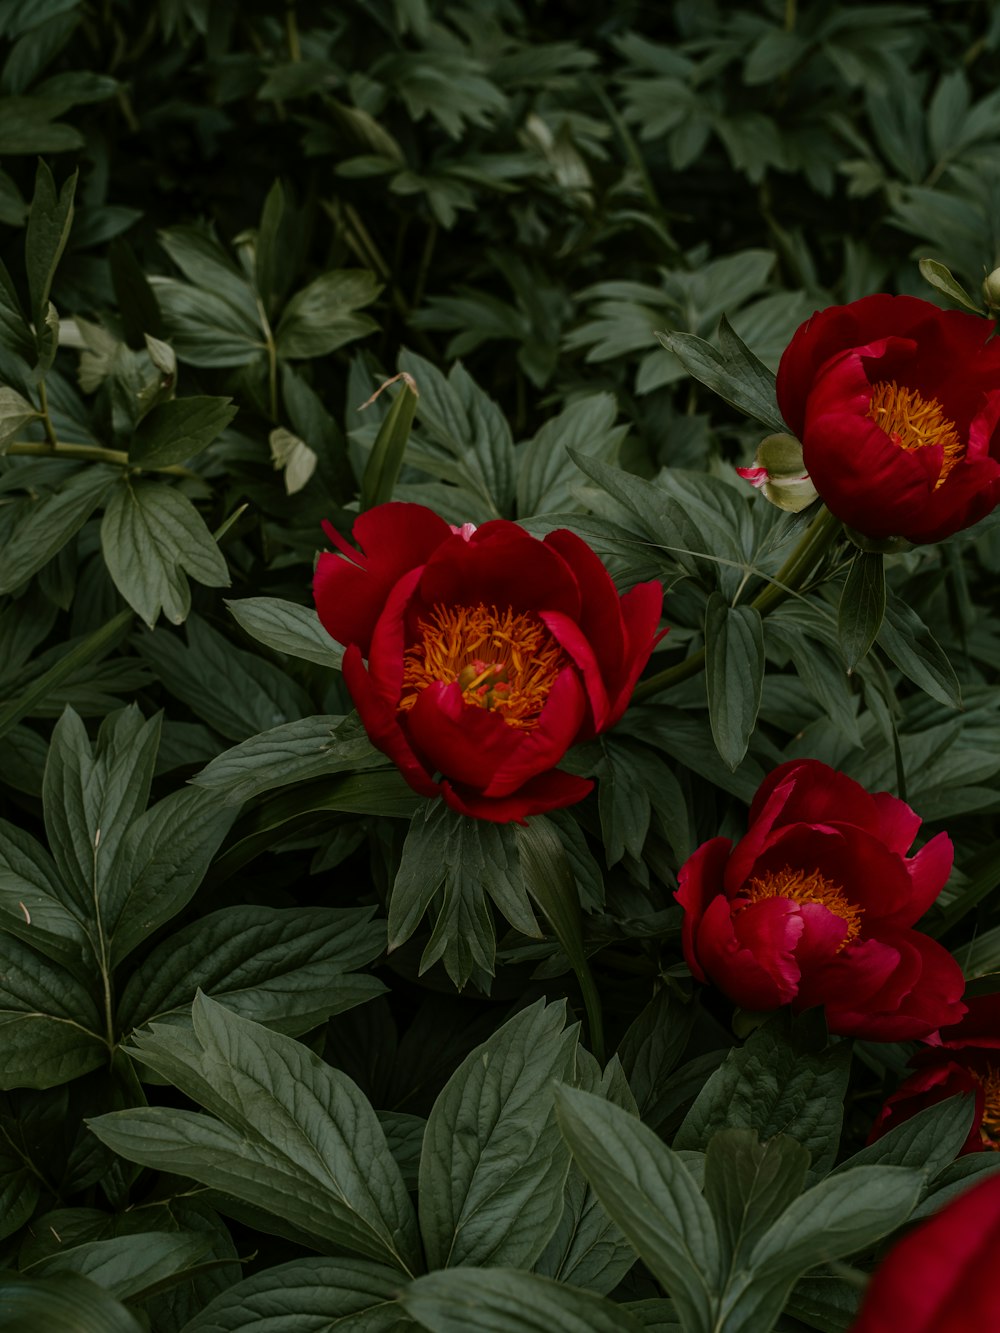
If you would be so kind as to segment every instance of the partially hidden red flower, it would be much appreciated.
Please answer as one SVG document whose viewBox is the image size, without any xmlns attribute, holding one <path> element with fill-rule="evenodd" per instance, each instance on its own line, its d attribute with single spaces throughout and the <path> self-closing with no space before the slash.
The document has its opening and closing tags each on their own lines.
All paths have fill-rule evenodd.
<svg viewBox="0 0 1000 1333">
<path fill-rule="evenodd" d="M 801 441 L 805 466 L 814 486 L 832 514 L 860 533 L 875 540 L 901 536 L 914 543 L 937 541 L 982 519 L 1000 502 L 1000 338 L 990 338 L 993 326 L 978 315 L 944 310 L 917 298 L 879 294 L 816 313 L 797 330 L 781 359 L 776 386 L 778 403 L 786 422 Z"/>
<path fill-rule="evenodd" d="M 997 1267 L 1000 1263 L 1000 1176 L 992 1175 L 961 1194 L 899 1241 L 889 1252 L 869 1283 L 858 1317 L 851 1326 L 850 1333 L 1000 1333 L 1000 1292 L 997 1287 Z"/>
<path fill-rule="evenodd" d="M 887 1100 L 875 1121 L 869 1138 L 872 1142 L 923 1109 L 958 1094 L 971 1093 L 975 1096 L 975 1116 L 961 1154 L 1000 1149 L 1000 994 L 967 997 L 968 1013 L 957 1023 L 943 1028 L 929 1039 L 931 1043 L 910 1060 L 915 1069 Z"/>
<path fill-rule="evenodd" d="M 594 784 L 556 768 L 570 746 L 604 731 L 620 719 L 655 643 L 662 606 L 662 587 L 657 581 L 639 584 L 622 597 L 595 552 L 573 532 L 559 529 L 538 540 L 510 521 L 498 520 L 456 529 L 421 505 L 392 501 L 361 514 L 353 525 L 354 549 L 326 524 L 327 535 L 340 553 L 320 555 L 313 591 L 321 623 L 345 647 L 344 677 L 371 741 L 394 761 L 412 788 L 426 796 L 439 795 L 458 812 L 496 822 L 523 821 L 527 815 L 572 804 L 586 796 Z"/>
<path fill-rule="evenodd" d="M 763 781 L 750 807 L 748 833 L 735 845 L 720 836 L 701 845 L 680 870 L 677 898 L 685 910 L 682 935 L 685 957 L 696 979 L 711 981 L 748 1011 L 768 1011 L 788 1003 L 797 1011 L 822 1004 L 831 1032 L 888 1041 L 921 1038 L 962 1016 L 964 980 L 956 961 L 941 945 L 911 927 L 935 900 L 949 875 L 954 852 L 948 835 L 940 832 L 914 856 L 906 856 L 922 821 L 911 808 L 888 793 L 870 794 L 854 780 L 818 761 L 803 758 L 780 765 Z"/>
</svg>

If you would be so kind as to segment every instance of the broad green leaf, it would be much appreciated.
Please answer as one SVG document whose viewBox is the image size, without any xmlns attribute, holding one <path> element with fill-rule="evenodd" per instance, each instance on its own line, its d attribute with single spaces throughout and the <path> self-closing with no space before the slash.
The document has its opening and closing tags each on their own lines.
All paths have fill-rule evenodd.
<svg viewBox="0 0 1000 1333">
<path fill-rule="evenodd" d="M 0 707 L 0 737 L 5 736 L 24 717 L 30 714 L 35 708 L 82 668 L 108 652 L 120 638 L 131 620 L 133 614 L 127 610 L 121 612 L 105 624 L 79 642 L 59 659 L 56 664 L 40 675 L 22 693 Z"/>
<path fill-rule="evenodd" d="M 705 623 L 705 674 L 712 733 L 720 756 L 732 771 L 736 769 L 746 754 L 760 705 L 764 667 L 763 627 L 760 613 L 750 606 L 730 606 L 720 593 L 713 593 L 708 600 Z"/>
<path fill-rule="evenodd" d="M 352 972 L 377 958 L 385 949 L 385 921 L 372 920 L 372 908 L 299 908 L 277 909 L 260 906 L 228 907 L 204 916 L 158 944 L 134 972 L 122 995 L 117 1022 L 124 1033 L 145 1023 L 188 1020 L 192 1003 L 199 989 L 242 1016 L 293 1036 L 311 1029 L 331 1015 L 384 992 L 385 986 L 370 974 Z"/>
<path fill-rule="evenodd" d="M 9 1333 L 32 1333 L 43 1328 L 48 1333 L 144 1333 L 143 1326 L 133 1313 L 94 1283 L 84 1278 L 69 1274 L 37 1279 L 7 1273 L 0 1276 L 0 1324 Z"/>
<path fill-rule="evenodd" d="M 57 490 L 34 493 L 28 498 L 16 501 L 15 520 L 5 535 L 3 559 L 0 569 L 0 595 L 12 592 L 50 561 L 78 532 L 120 476 L 120 469 L 92 463 L 86 469 L 74 471 L 70 464 Z"/>
<path fill-rule="evenodd" d="M 379 326 L 370 316 L 356 313 L 359 308 L 371 304 L 381 289 L 373 274 L 364 270 L 338 270 L 324 273 L 290 299 L 283 312 L 275 334 L 278 355 L 291 360 L 324 356 L 344 345 L 377 330 Z"/>
<path fill-rule="evenodd" d="M 73 201 L 78 173 L 69 177 L 58 192 L 50 168 L 40 159 L 37 168 L 34 191 L 25 238 L 25 258 L 33 321 L 39 331 L 44 320 L 53 278 L 67 241 L 73 218 Z"/>
<path fill-rule="evenodd" d="M 883 621 L 877 635 L 877 642 L 904 675 L 933 698 L 953 708 L 961 708 L 961 688 L 954 669 L 948 657 L 916 612 L 907 604 L 893 595 L 887 602 Z"/>
<path fill-rule="evenodd" d="M 746 347 L 723 318 L 720 328 L 720 350 L 691 333 L 677 332 L 657 333 L 660 342 L 679 359 L 687 372 L 738 410 L 755 419 L 772 432 L 787 433 L 788 428 L 777 407 L 774 390 L 774 375 Z"/>
<path fill-rule="evenodd" d="M 181 361 L 200 367 L 242 367 L 264 356 L 267 344 L 255 309 L 251 315 L 239 304 L 232 304 L 214 291 L 169 278 L 151 276 L 150 281 L 174 350 Z"/>
<path fill-rule="evenodd" d="M 0 345 L 19 357 L 27 364 L 34 360 L 35 344 L 34 335 L 23 314 L 17 292 L 5 265 L 0 260 Z M 23 387 L 27 391 L 27 383 Z"/>
<path fill-rule="evenodd" d="M 56 1274 L 75 1273 L 92 1281 L 117 1299 L 140 1299 L 145 1292 L 165 1279 L 190 1267 L 206 1256 L 208 1248 L 205 1238 L 189 1233 L 146 1232 L 139 1235 L 119 1236 L 67 1247 L 48 1258 L 34 1263 L 25 1271 L 32 1277 L 48 1277 Z"/>
<path fill-rule="evenodd" d="M 237 811 L 219 801 L 213 794 L 189 787 L 172 793 L 140 815 L 127 830 L 104 887 L 101 920 L 107 943 L 112 968 L 185 906 L 199 886 L 214 855 L 233 822 Z"/>
<path fill-rule="evenodd" d="M 230 803 L 240 804 L 254 796 L 293 783 L 349 769 L 356 770 L 384 764 L 384 757 L 372 745 L 362 728 L 352 725 L 351 717 L 319 715 L 302 719 L 258 734 L 218 756 L 192 780 L 197 785 L 218 792 Z"/>
<path fill-rule="evenodd" d="M 159 1024 L 136 1033 L 133 1055 L 221 1118 L 160 1107 L 113 1112 L 88 1122 L 99 1139 L 128 1160 L 178 1173 L 284 1219 L 322 1246 L 331 1245 L 413 1273 L 419 1265 L 419 1242 L 409 1198 L 374 1111 L 353 1082 L 293 1040 L 242 1018 L 203 995 L 195 1001 L 191 1031 Z"/>
<path fill-rule="evenodd" d="M 956 279 L 946 265 L 932 258 L 924 257 L 919 260 L 918 266 L 922 277 L 933 287 L 955 303 L 977 314 L 983 314 L 982 307 L 970 296 Z"/>
<path fill-rule="evenodd" d="M 620 1306 L 592 1293 L 564 1285 L 547 1278 L 508 1267 L 464 1267 L 458 1270 L 429 1273 L 405 1288 L 399 1296 L 400 1305 L 421 1328 L 438 1333 L 502 1333 L 641 1333 L 642 1326 Z"/>
<path fill-rule="evenodd" d="M 266 313 L 270 317 L 273 313 L 280 292 L 283 288 L 282 274 L 287 265 L 287 259 L 282 247 L 282 241 L 287 246 L 287 239 L 283 233 L 282 223 L 285 213 L 285 200 L 284 191 L 280 180 L 276 180 L 266 196 L 256 237 L 254 252 L 254 282 Z"/>
<path fill-rule="evenodd" d="M 735 1048 L 702 1088 L 675 1137 L 674 1148 L 704 1150 L 716 1131 L 727 1128 L 755 1128 L 763 1141 L 779 1133 L 789 1134 L 811 1153 L 813 1179 L 832 1167 L 839 1141 L 850 1061 L 850 1044 L 845 1042 L 824 1050 L 825 1034 L 818 1032 L 814 1013 L 793 1022 L 786 1013 L 780 1013 L 754 1032 L 742 1047 Z"/>
<path fill-rule="evenodd" d="M 746 1268 L 751 1251 L 773 1222 L 802 1193 L 810 1161 L 809 1152 L 787 1135 L 777 1135 L 762 1144 L 755 1130 L 729 1129 L 718 1131 L 709 1142 L 706 1155 L 704 1193 L 717 1225 L 725 1261 L 732 1272 Z"/>
<path fill-rule="evenodd" d="M 250 1333 L 271 1326 L 282 1333 L 317 1333 L 335 1329 L 353 1333 L 403 1333 L 408 1324 L 396 1301 L 403 1284 L 399 1270 L 358 1258 L 303 1258 L 265 1269 L 227 1289 L 185 1326 L 182 1333 Z"/>
<path fill-rule="evenodd" d="M 166 688 L 219 733 L 232 740 L 239 741 L 314 712 L 308 694 L 281 667 L 252 652 L 238 649 L 228 638 L 196 614 L 191 616 L 186 624 L 187 647 L 179 636 L 162 629 L 142 638 L 137 645 L 142 656 L 153 665 Z"/>
<path fill-rule="evenodd" d="M 846 659 L 848 672 L 852 672 L 869 651 L 879 631 L 885 611 L 886 593 L 882 554 L 859 551 L 854 557 L 844 584 L 838 610 L 838 636 Z"/>
<path fill-rule="evenodd" d="M 629 427 L 614 425 L 617 409 L 615 398 L 609 393 L 597 393 L 572 402 L 558 415 L 547 420 L 534 437 L 518 447 L 517 510 L 521 517 L 573 508 L 573 488 L 579 483 L 578 470 L 571 453 L 594 457 L 605 464 L 613 463 Z"/>
<path fill-rule="evenodd" d="M 721 1333 L 754 1333 L 774 1325 L 795 1280 L 811 1267 L 866 1250 L 906 1221 L 917 1202 L 924 1178 L 920 1171 L 888 1166 L 861 1167 L 821 1182 L 792 1202 L 755 1245 L 749 1257 L 747 1268 L 734 1274 L 721 1301 L 717 1327 Z"/>
<path fill-rule="evenodd" d="M 155 468 L 181 463 L 197 455 L 216 439 L 234 417 L 237 409 L 231 406 L 228 398 L 200 396 L 165 401 L 157 404 L 139 422 L 129 448 L 129 460 L 140 467 Z"/>
<path fill-rule="evenodd" d="M 118 590 L 151 629 L 162 611 L 175 625 L 183 622 L 190 611 L 190 591 L 185 574 L 208 587 L 228 586 L 230 581 L 226 562 L 204 522 L 190 500 L 170 484 L 126 477 L 113 493 L 107 505 L 101 527 L 101 545 L 108 570 Z"/>
<path fill-rule="evenodd" d="M 593 1094 L 564 1087 L 557 1090 L 558 1122 L 573 1154 L 607 1212 L 615 1220 L 652 1273 L 669 1291 L 685 1328 L 712 1330 L 716 1295 L 723 1273 L 723 1257 L 716 1226 L 706 1203 L 681 1159 L 635 1117 Z"/>
<path fill-rule="evenodd" d="M 39 843 L 15 826 L 0 820 L 0 928 L 18 937 L 73 972 L 80 973 L 82 964 L 90 955 L 90 941 L 81 920 L 66 904 L 65 893 L 51 857 Z"/>
<path fill-rule="evenodd" d="M 40 1194 L 40 1183 L 32 1164 L 26 1162 L 23 1156 L 5 1141 L 0 1147 L 0 1239 L 5 1239 L 19 1230 L 31 1217 L 35 1210 Z"/>
<path fill-rule="evenodd" d="M 831 1174 L 836 1175 L 859 1166 L 882 1165 L 922 1168 L 930 1179 L 957 1157 L 969 1133 L 975 1114 L 975 1098 L 969 1094 L 949 1098 L 940 1103 L 924 1108 L 839 1165 Z"/>
<path fill-rule="evenodd" d="M 663 987 L 634 1020 L 624 1035 L 618 1047 L 618 1055 L 642 1119 L 655 1130 L 662 1121 L 660 1107 L 664 1094 L 668 1095 L 672 1072 L 679 1061 L 686 1045 L 696 1016 L 695 1005 L 683 1003 L 671 989 Z"/>
<path fill-rule="evenodd" d="M 8 444 L 17 434 L 25 424 L 35 419 L 40 415 L 35 407 L 14 389 L 6 386 L 0 386 L 0 454 L 4 453 Z"/>
<path fill-rule="evenodd" d="M 0 977 L 0 1034 L 4 1055 L 0 1071 L 1 1088 L 50 1088 L 71 1080 L 107 1062 L 106 1023 L 90 992 L 73 975 L 14 936 L 2 936 L 3 968 Z"/>
<path fill-rule="evenodd" d="M 542 1251 L 560 1220 L 569 1156 L 561 1144 L 554 1116 L 552 1084 L 571 1077 L 575 1059 L 576 1030 L 562 1031 L 566 1016 L 563 1005 L 544 1006 L 540 1001 L 515 1016 L 462 1062 L 435 1102 L 426 1127 L 419 1177 L 420 1223 L 428 1263 L 432 1268 L 482 1264 L 529 1266 Z"/>
<path fill-rule="evenodd" d="M 169 228 L 159 234 L 161 244 L 184 275 L 199 291 L 198 296 L 213 295 L 239 313 L 251 324 L 259 327 L 256 300 L 248 280 L 211 233 L 206 229 L 183 225 Z"/>
<path fill-rule="evenodd" d="M 228 608 L 241 627 L 250 635 L 267 646 L 292 656 L 337 669 L 341 666 L 343 649 L 323 628 L 314 609 L 272 597 L 259 597 L 227 601 Z"/>
</svg>

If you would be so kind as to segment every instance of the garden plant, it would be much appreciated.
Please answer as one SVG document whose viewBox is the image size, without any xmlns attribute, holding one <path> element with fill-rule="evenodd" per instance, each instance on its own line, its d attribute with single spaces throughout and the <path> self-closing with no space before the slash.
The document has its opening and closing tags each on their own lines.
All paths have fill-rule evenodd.
<svg viewBox="0 0 1000 1333">
<path fill-rule="evenodd" d="M 978 0 L 908 4 L 695 0 L 593 7 L 506 0 L 0 0 L 0 1329 L 21 1333 L 956 1333 L 1000 1326 L 1000 6 Z"/>
</svg>

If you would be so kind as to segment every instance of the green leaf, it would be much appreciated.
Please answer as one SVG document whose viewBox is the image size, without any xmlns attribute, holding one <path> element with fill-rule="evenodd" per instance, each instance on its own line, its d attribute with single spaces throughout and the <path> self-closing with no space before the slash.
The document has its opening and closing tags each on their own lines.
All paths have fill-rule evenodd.
<svg viewBox="0 0 1000 1333">
<path fill-rule="evenodd" d="M 64 476 L 57 490 L 32 494 L 29 498 L 18 501 L 13 524 L 7 531 L 4 543 L 4 555 L 0 576 L 0 595 L 12 592 L 50 561 L 78 532 L 119 477 L 120 470 L 100 465 L 92 465 Z"/>
<path fill-rule="evenodd" d="M 264 333 L 259 324 L 256 309 L 250 314 L 242 304 L 231 304 L 211 288 L 203 289 L 175 279 L 153 276 L 150 281 L 174 350 L 180 360 L 199 367 L 241 367 L 263 357 L 267 346 Z"/>
<path fill-rule="evenodd" d="M 108 1047 L 100 1035 L 104 1024 L 88 988 L 56 963 L 44 957 L 16 938 L 5 935 L 2 940 L 3 970 L 0 976 L 0 1036 L 5 1054 L 0 1072 L 0 1088 L 50 1088 L 71 1080 L 108 1061 Z"/>
<path fill-rule="evenodd" d="M 615 1220 L 654 1276 L 669 1290 L 684 1327 L 698 1330 L 714 1328 L 714 1295 L 721 1281 L 723 1260 L 718 1233 L 709 1208 L 680 1158 L 636 1118 L 601 1098 L 585 1092 L 563 1087 L 556 1091 L 558 1122 L 573 1154 L 607 1212 Z"/>
<path fill-rule="evenodd" d="M 921 1110 L 835 1168 L 831 1174 L 836 1175 L 859 1166 L 884 1165 L 912 1167 L 924 1170 L 931 1179 L 957 1157 L 970 1131 L 975 1114 L 975 1099 L 972 1093 L 948 1098 L 944 1101 Z"/>
<path fill-rule="evenodd" d="M 187 648 L 179 636 L 162 629 L 142 638 L 137 644 L 140 654 L 153 665 L 166 688 L 223 736 L 236 742 L 313 712 L 309 696 L 282 668 L 254 653 L 236 648 L 229 639 L 198 616 L 191 615 L 186 626 Z"/>
<path fill-rule="evenodd" d="M 56 1274 L 75 1273 L 92 1281 L 118 1299 L 141 1299 L 143 1292 L 193 1265 L 206 1256 L 208 1248 L 205 1237 L 187 1233 L 145 1232 L 139 1235 L 120 1236 L 68 1246 L 50 1257 L 32 1264 L 26 1271 L 31 1277 L 49 1277 Z"/>
<path fill-rule="evenodd" d="M 540 935 L 528 898 L 511 828 L 457 814 L 440 801 L 430 801 L 412 817 L 389 905 L 389 948 L 394 950 L 410 938 L 433 903 L 435 924 L 420 961 L 421 974 L 441 958 L 454 983 L 461 988 L 475 974 L 489 976 L 493 973 L 495 934 L 489 907 L 490 897 L 515 927 L 527 935 Z"/>
<path fill-rule="evenodd" d="M 0 820 L 0 924 L 3 930 L 18 937 L 71 971 L 79 973 L 84 960 L 89 957 L 90 941 L 80 920 L 63 901 L 65 894 L 50 855 L 33 838 L 16 827 Z"/>
<path fill-rule="evenodd" d="M 749 606 L 730 606 L 721 593 L 712 593 L 708 601 L 705 620 L 706 684 L 712 733 L 720 757 L 734 771 L 745 756 L 755 726 L 761 698 L 764 668 L 763 624 L 759 612 Z"/>
<path fill-rule="evenodd" d="M 922 277 L 933 287 L 954 302 L 978 315 L 983 313 L 981 305 L 974 300 L 954 277 L 948 267 L 939 261 L 925 256 L 919 260 L 918 266 Z"/>
<path fill-rule="evenodd" d="M 187 1022 L 196 993 L 200 989 L 242 1016 L 292 1036 L 310 1030 L 330 1016 L 381 994 L 386 987 L 369 973 L 355 974 L 353 969 L 369 964 L 385 950 L 385 921 L 372 920 L 372 908 L 274 908 L 243 906 L 212 912 L 159 943 L 134 972 L 122 995 L 117 1021 L 123 1033 L 150 1022 Z"/>
<path fill-rule="evenodd" d="M 558 415 L 547 420 L 534 437 L 518 447 L 517 512 L 522 518 L 530 515 L 556 512 L 574 507 L 573 487 L 578 484 L 578 470 L 572 454 L 592 457 L 606 464 L 612 464 L 627 433 L 628 426 L 614 426 L 618 406 L 611 393 L 597 393 L 572 402 Z"/>
<path fill-rule="evenodd" d="M 419 1265 L 419 1243 L 410 1200 L 373 1109 L 352 1081 L 293 1040 L 241 1018 L 203 995 L 194 1002 L 192 1032 L 160 1024 L 137 1033 L 133 1055 L 222 1119 L 161 1107 L 112 1112 L 87 1122 L 99 1139 L 128 1160 L 184 1175 L 288 1221 L 322 1245 L 345 1249 L 412 1274 Z"/>
<path fill-rule="evenodd" d="M 271 597 L 256 597 L 227 601 L 226 605 L 241 627 L 251 636 L 268 647 L 295 657 L 339 670 L 344 650 L 322 626 L 314 609 Z"/>
<path fill-rule="evenodd" d="M 761 1144 L 755 1130 L 730 1129 L 717 1132 L 709 1142 L 706 1156 L 704 1193 L 718 1227 L 720 1243 L 730 1272 L 746 1268 L 752 1250 L 773 1222 L 802 1192 L 810 1162 L 809 1152 L 787 1135 L 778 1135 Z"/>
<path fill-rule="evenodd" d="M 527 888 L 551 925 L 579 981 L 585 1002 L 592 1046 L 599 1059 L 603 1057 L 603 1023 L 601 1002 L 583 946 L 582 915 L 575 880 L 557 827 L 543 816 L 535 816 L 528 824 L 516 827 L 516 836 Z"/>
<path fill-rule="evenodd" d="M 200 884 L 213 857 L 235 818 L 235 809 L 220 802 L 214 795 L 195 788 L 186 788 L 168 795 L 136 819 L 122 839 L 120 854 L 114 861 L 105 894 L 102 923 L 110 947 L 110 960 L 112 968 L 185 906 Z"/>
<path fill-rule="evenodd" d="M 404 373 L 394 378 L 402 379 L 402 384 L 381 424 L 363 473 L 360 492 L 359 509 L 363 511 L 391 499 L 410 436 L 419 394 L 413 377 Z"/>
<path fill-rule="evenodd" d="M 337 270 L 324 273 L 290 299 L 282 314 L 275 336 L 278 355 L 287 359 L 311 358 L 326 355 L 344 345 L 378 329 L 378 324 L 369 316 L 355 313 L 359 307 L 369 305 L 382 289 L 373 274 L 365 270 Z"/>
<path fill-rule="evenodd" d="M 420 1221 L 426 1256 L 431 1267 L 484 1264 L 528 1267 L 542 1251 L 560 1220 L 569 1159 L 555 1126 L 552 1083 L 572 1075 L 577 1038 L 574 1029 L 564 1033 L 565 1009 L 559 1004 L 546 1007 L 540 1000 L 508 1021 L 489 1040 L 469 1054 L 449 1080 L 433 1106 L 425 1132 L 419 1179 Z"/>
<path fill-rule="evenodd" d="M 31 713 L 39 703 L 45 700 L 66 681 L 71 678 L 83 667 L 108 652 L 132 620 L 132 611 L 123 611 L 78 643 L 58 660 L 55 665 L 41 675 L 20 695 L 0 707 L 0 737 L 4 736 L 24 717 Z"/>
<path fill-rule="evenodd" d="M 663 1120 L 660 1107 L 665 1095 L 669 1096 L 671 1075 L 687 1044 L 696 1014 L 695 1005 L 681 1002 L 673 990 L 663 987 L 631 1023 L 619 1045 L 618 1054 L 642 1120 L 656 1130 Z"/>
<path fill-rule="evenodd" d="M 254 279 L 256 288 L 268 316 L 272 316 L 282 285 L 280 275 L 285 265 L 282 242 L 287 246 L 287 238 L 283 234 L 282 223 L 285 213 L 285 196 L 280 180 L 276 180 L 266 196 L 257 233 L 254 254 Z"/>
<path fill-rule="evenodd" d="M 198 512 L 187 497 L 168 484 L 126 477 L 114 492 L 106 508 L 101 527 L 101 545 L 108 570 L 119 592 L 151 629 L 162 611 L 173 624 L 181 623 L 190 612 L 190 592 L 185 573 L 200 583 L 211 587 L 228 586 L 230 581 L 226 561 Z"/>
<path fill-rule="evenodd" d="M 641 1326 L 622 1307 L 599 1296 L 561 1284 L 544 1277 L 504 1267 L 484 1268 L 467 1267 L 454 1271 L 431 1272 L 405 1288 L 398 1298 L 403 1309 L 423 1328 L 435 1333 L 469 1333 L 473 1328 L 479 1333 L 543 1333 L 547 1330 L 557 1330 L 561 1333 L 641 1333 Z"/>
<path fill-rule="evenodd" d="M 658 341 L 679 359 L 688 374 L 709 388 L 737 410 L 755 419 L 772 432 L 788 433 L 788 427 L 781 415 L 776 402 L 773 373 L 746 347 L 723 317 L 720 327 L 720 350 L 692 333 L 676 332 L 657 333 Z"/>
<path fill-rule="evenodd" d="M 894 596 L 887 601 L 883 620 L 876 640 L 896 666 L 915 684 L 933 698 L 952 708 L 961 708 L 961 689 L 958 679 L 949 659 L 913 608 Z"/>
<path fill-rule="evenodd" d="M 850 1043 L 842 1043 L 825 1050 L 825 1036 L 814 1013 L 793 1022 L 787 1013 L 780 1013 L 754 1032 L 742 1047 L 734 1048 L 704 1086 L 684 1120 L 674 1140 L 674 1148 L 704 1150 L 716 1131 L 727 1128 L 753 1128 L 764 1141 L 781 1132 L 790 1135 L 811 1152 L 813 1178 L 824 1174 L 834 1161 L 839 1141 L 850 1061 Z"/>
<path fill-rule="evenodd" d="M 37 1279 L 25 1278 L 9 1273 L 0 1276 L 0 1322 L 7 1333 L 35 1333 L 42 1328 L 48 1333 L 144 1333 L 143 1326 L 135 1316 L 109 1294 L 87 1279 L 71 1275 Z"/>
<path fill-rule="evenodd" d="M 881 627 L 886 605 L 886 590 L 882 553 L 858 552 L 854 557 L 844 584 L 838 610 L 838 636 L 846 659 L 848 672 L 852 672 L 868 653 Z"/>
<path fill-rule="evenodd" d="M 40 413 L 33 405 L 14 389 L 6 386 L 0 386 L 0 454 L 6 453 L 6 448 L 25 424 L 39 417 Z"/>
<path fill-rule="evenodd" d="M 402 1285 L 399 1270 L 365 1260 L 334 1258 L 305 1258 L 265 1269 L 227 1289 L 184 1326 L 183 1333 L 251 1333 L 279 1320 L 281 1333 L 318 1333 L 324 1329 L 343 1328 L 345 1333 L 403 1333 L 405 1323 L 396 1300 Z"/>
<path fill-rule="evenodd" d="M 259 734 L 216 757 L 191 782 L 223 795 L 227 802 L 241 804 L 252 797 L 283 786 L 349 769 L 355 770 L 384 764 L 384 757 L 372 745 L 363 729 L 349 724 L 357 719 L 322 715 L 302 719 Z"/>
<path fill-rule="evenodd" d="M 183 462 L 197 455 L 217 438 L 237 413 L 229 398 L 196 396 L 159 402 L 139 422 L 129 448 L 129 461 L 140 467 L 158 468 Z"/>
<path fill-rule="evenodd" d="M 58 193 L 50 168 L 40 159 L 37 169 L 34 194 L 31 205 L 25 239 L 25 259 L 33 320 L 39 332 L 44 322 L 53 278 L 67 241 L 73 218 L 73 201 L 77 179 L 76 171 L 68 178 Z"/>
</svg>

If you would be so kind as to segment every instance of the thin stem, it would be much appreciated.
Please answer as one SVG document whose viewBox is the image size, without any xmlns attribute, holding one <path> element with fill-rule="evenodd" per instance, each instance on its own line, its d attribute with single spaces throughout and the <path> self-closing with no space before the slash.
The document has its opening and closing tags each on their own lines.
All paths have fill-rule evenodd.
<svg viewBox="0 0 1000 1333">
<path fill-rule="evenodd" d="M 43 378 L 38 385 L 40 409 L 43 420 L 44 429 L 49 446 L 55 448 L 57 444 L 57 438 L 54 426 L 52 422 L 48 405 L 46 384 Z"/>
<path fill-rule="evenodd" d="M 813 571 L 840 529 L 840 521 L 822 506 L 793 551 L 766 588 L 749 604 L 762 615 L 766 615 L 799 590 Z M 656 674 L 641 682 L 633 693 L 632 702 L 640 702 L 697 674 L 703 669 L 706 655 L 703 647 L 683 661 Z"/>
<path fill-rule="evenodd" d="M 302 58 L 301 46 L 294 4 L 290 3 L 286 5 L 285 18 L 286 31 L 290 60 L 296 63 L 300 62 Z"/>
<path fill-rule="evenodd" d="M 786 32 L 790 33 L 794 31 L 796 25 L 797 13 L 797 0 L 785 0 L 785 4 L 784 27 Z"/>
<path fill-rule="evenodd" d="M 139 471 L 152 472 L 189 478 L 199 477 L 197 473 L 180 465 L 150 466 L 139 466 L 132 462 L 124 451 L 95 446 L 60 442 L 54 438 L 49 442 L 27 441 L 16 441 L 7 446 L 4 452 L 9 455 L 51 457 L 77 461 L 93 461 L 111 464 Z"/>
<path fill-rule="evenodd" d="M 276 425 L 278 421 L 277 360 L 276 343 L 263 301 L 258 294 L 256 301 L 261 326 L 265 336 L 268 361 L 268 385 L 270 418 Z"/>
</svg>

